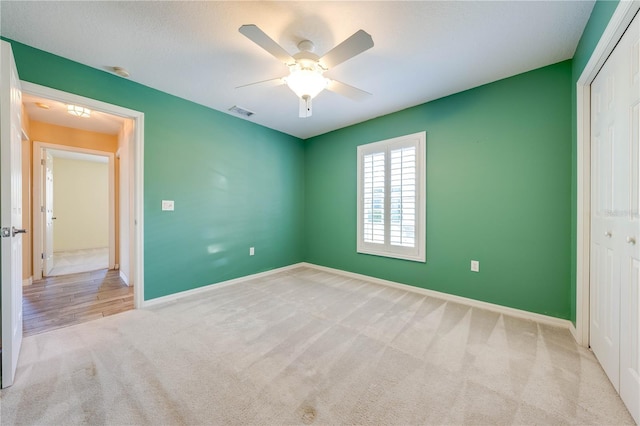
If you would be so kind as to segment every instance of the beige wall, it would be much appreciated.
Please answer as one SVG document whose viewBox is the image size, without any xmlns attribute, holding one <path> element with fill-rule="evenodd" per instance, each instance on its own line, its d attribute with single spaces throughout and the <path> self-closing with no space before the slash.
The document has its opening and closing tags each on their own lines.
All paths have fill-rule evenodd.
<svg viewBox="0 0 640 426">
<path fill-rule="evenodd" d="M 36 121 L 31 121 L 29 138 L 33 141 L 45 142 L 55 144 L 115 153 L 118 148 L 118 139 L 117 135 L 110 135 L 88 131 L 64 127 Z"/>
<path fill-rule="evenodd" d="M 54 158 L 53 164 L 54 188 L 54 215 L 56 219 L 54 223 L 54 252 L 106 247 L 109 247 L 109 181 L 108 164 L 95 162 L 63 158 Z"/>
</svg>

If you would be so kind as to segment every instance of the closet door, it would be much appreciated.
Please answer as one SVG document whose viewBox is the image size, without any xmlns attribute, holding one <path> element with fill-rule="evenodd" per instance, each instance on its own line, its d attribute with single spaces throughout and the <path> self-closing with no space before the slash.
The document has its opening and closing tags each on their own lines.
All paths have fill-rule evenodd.
<svg viewBox="0 0 640 426">
<path fill-rule="evenodd" d="M 640 251 L 640 22 L 637 15 L 591 85 L 591 111 L 592 169 L 591 258 L 590 287 L 591 300 L 590 325 L 590 344 L 600 363 L 636 421 L 640 422 Z"/>
<path fill-rule="evenodd" d="M 624 247 L 621 253 L 621 289 L 620 342 L 620 395 L 636 421 L 640 423 L 640 266 L 640 96 L 640 19 L 637 15 L 616 48 L 621 52 L 620 66 L 625 70 L 624 112 L 629 121 L 628 144 L 622 144 L 627 156 L 628 172 L 624 186 L 627 190 L 625 197 L 628 201 L 630 207 L 620 219 Z"/>
<path fill-rule="evenodd" d="M 621 142 L 624 138 L 624 114 L 620 114 L 618 98 L 620 90 L 616 88 L 623 79 L 615 57 L 611 55 L 593 82 L 591 88 L 591 127 L 592 187 L 590 293 L 590 346 L 616 389 L 619 391 L 620 329 L 620 269 L 622 242 L 622 232 L 616 212 L 623 210 L 623 191 L 620 184 L 621 170 L 624 166 L 624 159 L 621 155 Z"/>
</svg>

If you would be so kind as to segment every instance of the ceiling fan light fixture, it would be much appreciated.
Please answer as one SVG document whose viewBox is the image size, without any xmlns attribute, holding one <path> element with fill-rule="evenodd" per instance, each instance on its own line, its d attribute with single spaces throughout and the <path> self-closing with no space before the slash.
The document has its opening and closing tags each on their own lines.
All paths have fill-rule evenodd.
<svg viewBox="0 0 640 426">
<path fill-rule="evenodd" d="M 312 68 L 303 68 L 296 64 L 291 70 L 290 75 L 285 78 L 285 81 L 289 88 L 300 98 L 307 96 L 313 98 L 328 86 L 329 80 L 322 76 L 322 70 L 316 67 Z"/>
<path fill-rule="evenodd" d="M 72 115 L 79 117 L 88 118 L 91 114 L 91 110 L 87 108 L 81 106 L 73 105 L 69 104 L 68 106 L 67 104 L 67 112 Z"/>
</svg>

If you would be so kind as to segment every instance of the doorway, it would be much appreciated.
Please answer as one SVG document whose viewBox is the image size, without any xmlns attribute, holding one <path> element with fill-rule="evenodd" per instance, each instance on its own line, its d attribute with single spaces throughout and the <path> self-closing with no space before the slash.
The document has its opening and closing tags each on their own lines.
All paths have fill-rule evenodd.
<svg viewBox="0 0 640 426">
<path fill-rule="evenodd" d="M 41 169 L 44 178 L 45 231 L 43 235 L 43 247 L 51 247 L 45 253 L 44 259 L 43 276 L 59 276 L 105 269 L 112 269 L 110 259 L 110 226 L 112 210 L 109 206 L 111 189 L 109 156 L 87 154 L 64 150 L 44 149 L 45 164 Z"/>
<path fill-rule="evenodd" d="M 25 282 L 31 284 L 23 288 L 23 327 L 25 336 L 36 334 L 127 311 L 134 308 L 135 229 L 134 208 L 135 143 L 134 120 L 74 104 L 71 112 L 68 103 L 24 91 L 23 109 L 32 143 L 28 155 L 32 157 L 28 171 L 23 168 L 24 182 L 31 181 L 30 204 L 32 231 L 29 239 L 32 251 L 30 268 L 26 271 L 31 276 Z M 72 115 L 76 108 L 89 117 Z"/>
<path fill-rule="evenodd" d="M 120 222 L 116 199 L 120 189 L 116 187 L 115 153 L 33 141 L 33 257 L 33 280 L 38 281 L 42 278 L 103 269 L 118 269 L 116 229 Z M 51 129 L 49 125 L 37 124 L 40 138 L 60 128 Z M 64 133 L 72 135 L 73 128 Z M 93 136 L 83 132 L 79 136 Z M 32 119 L 32 128 L 37 126 Z M 27 98 L 28 102 L 33 103 L 33 99 Z"/>
<path fill-rule="evenodd" d="M 22 82 L 23 93 L 26 99 L 30 97 L 46 99 L 53 103 L 81 106 L 93 112 L 99 127 L 95 133 L 110 133 L 116 145 L 106 137 L 98 137 L 91 146 L 85 145 L 72 135 L 53 139 L 58 143 L 60 139 L 65 140 L 64 145 L 50 142 L 36 134 L 30 136 L 34 141 L 32 154 L 35 158 L 37 151 L 53 152 L 54 164 L 56 156 L 100 156 L 106 158 L 109 171 L 109 244 L 109 270 L 114 270 L 117 277 L 128 286 L 133 286 L 133 303 L 136 309 L 142 307 L 144 300 L 144 283 L 142 242 L 143 238 L 143 187 L 142 183 L 143 169 L 143 114 L 135 111 L 26 82 Z M 41 270 L 34 265 L 42 265 L 43 249 L 36 247 L 39 241 L 45 242 L 41 236 L 45 229 L 45 223 L 37 220 L 43 207 L 35 202 L 43 194 L 34 194 L 30 218 L 33 231 L 33 246 L 29 257 L 33 258 L 34 267 L 32 273 L 33 281 L 42 278 Z M 32 162 L 33 182 L 42 181 L 40 160 Z M 76 118 L 75 122 L 86 126 L 86 121 L 81 118 L 65 114 L 63 119 L 68 121 L 61 122 L 62 127 L 69 126 L 69 120 Z M 54 222 L 58 220 L 57 213 L 53 211 L 50 219 Z M 82 132 L 91 129 L 75 126 Z M 113 131 L 114 122 L 118 126 L 117 131 Z M 109 273 L 109 279 L 113 282 L 113 273 Z"/>
</svg>

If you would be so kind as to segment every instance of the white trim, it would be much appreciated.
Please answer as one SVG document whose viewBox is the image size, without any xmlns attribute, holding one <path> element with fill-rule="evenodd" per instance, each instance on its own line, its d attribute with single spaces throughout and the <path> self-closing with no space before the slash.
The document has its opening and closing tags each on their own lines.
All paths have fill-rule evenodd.
<svg viewBox="0 0 640 426">
<path fill-rule="evenodd" d="M 534 321 L 538 323 L 569 329 L 571 325 L 571 321 L 567 320 L 522 310 L 463 297 L 395 282 L 364 275 L 303 262 L 296 266 L 304 266 L 323 271 L 333 273 L 355 279 L 362 280 L 423 295 L 482 309 L 522 319 Z"/>
<path fill-rule="evenodd" d="M 132 159 L 134 166 L 134 215 L 133 219 L 134 229 L 134 243 L 133 252 L 129 255 L 133 257 L 134 279 L 134 302 L 136 310 L 142 308 L 144 303 L 144 196 L 144 113 L 137 113 L 138 115 L 133 118 L 134 122 L 134 158 Z"/>
<path fill-rule="evenodd" d="M 602 66 L 620 39 L 633 18 L 640 8 L 640 1 L 629 1 L 621 0 L 618 5 L 599 41 L 576 84 L 577 128 L 577 212 L 576 257 L 576 323 L 574 336 L 578 344 L 589 347 L 590 299 L 589 287 L 590 249 L 590 196 L 591 192 L 590 183 L 591 176 L 590 171 L 591 156 L 590 151 L 590 86 Z"/>
<path fill-rule="evenodd" d="M 298 263 L 258 273 L 237 278 L 203 286 L 193 289 L 183 291 L 165 296 L 160 297 L 145 301 L 143 307 L 144 308 L 155 306 L 178 301 L 181 299 L 195 295 L 205 293 L 232 285 L 239 284 L 253 279 L 262 278 L 278 273 L 284 272 L 304 266 L 309 266 L 305 263 Z"/>
<path fill-rule="evenodd" d="M 129 279 L 127 275 L 121 270 L 119 270 L 119 276 L 122 281 L 128 286 L 130 285 L 129 283 Z"/>
<path fill-rule="evenodd" d="M 145 301 L 143 308 L 155 306 L 178 301 L 186 297 L 209 292 L 214 290 L 268 276 L 302 267 L 306 267 L 364 281 L 387 286 L 411 292 L 486 310 L 539 323 L 568 329 L 572 328 L 572 323 L 568 320 L 548 316 L 508 307 L 449 294 L 368 276 L 305 262 L 294 264 L 263 272 L 216 283 Z"/>
<path fill-rule="evenodd" d="M 136 309 L 141 308 L 144 302 L 144 169 L 144 113 L 130 109 L 39 85 L 28 82 L 22 81 L 22 92 L 66 103 L 71 103 L 85 106 L 93 110 L 128 118 L 134 121 L 134 156 L 132 160 L 134 164 L 134 215 L 132 219 L 135 227 L 134 246 L 133 261 L 135 278 L 134 295 L 134 305 Z"/>
<path fill-rule="evenodd" d="M 577 342 L 578 340 L 577 330 L 576 328 L 572 322 L 570 322 L 569 326 L 569 330 L 571 334 L 574 338 Z"/>
<path fill-rule="evenodd" d="M 357 253 L 387 257 L 419 262 L 426 262 L 426 144 L 426 131 L 416 133 L 357 146 L 357 240 L 356 249 Z M 415 147 L 416 165 L 417 173 L 416 177 L 415 204 L 416 211 L 415 224 L 415 247 L 404 247 L 392 244 L 390 236 L 391 196 L 391 151 L 395 149 Z M 382 243 L 366 242 L 364 236 L 364 157 L 371 154 L 383 154 L 385 159 L 384 186 L 384 238 Z"/>
<path fill-rule="evenodd" d="M 577 176 L 577 206 L 576 259 L 576 323 L 574 336 L 578 344 L 585 347 L 589 347 L 589 328 L 590 290 L 589 286 L 590 274 L 590 205 L 591 201 L 590 176 L 590 85 L 576 87 L 577 101 L 577 166 L 576 170 Z"/>
<path fill-rule="evenodd" d="M 635 1 L 621 0 L 619 3 L 592 54 L 577 82 L 579 86 L 590 85 L 610 54 L 619 41 L 634 17 L 640 8 L 640 1 L 636 0 Z"/>
<path fill-rule="evenodd" d="M 29 286 L 33 284 L 33 277 L 27 277 L 29 278 L 23 279 L 23 287 L 25 286 Z"/>
<path fill-rule="evenodd" d="M 31 186 L 32 206 L 32 262 L 33 276 L 36 281 L 42 279 L 42 265 L 43 263 L 41 253 L 43 253 L 42 240 L 41 236 L 43 232 L 42 227 L 42 221 L 37 219 L 41 218 L 42 186 L 41 165 L 40 158 L 36 157 L 37 153 L 41 155 L 40 150 L 36 150 L 32 145 L 32 188 Z"/>
</svg>

